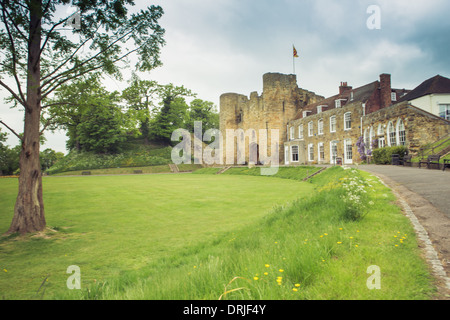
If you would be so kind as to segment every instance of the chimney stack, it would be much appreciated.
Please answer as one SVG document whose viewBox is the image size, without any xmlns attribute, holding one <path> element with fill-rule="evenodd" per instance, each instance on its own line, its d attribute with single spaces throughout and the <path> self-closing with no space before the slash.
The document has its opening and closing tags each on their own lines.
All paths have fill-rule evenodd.
<svg viewBox="0 0 450 320">
<path fill-rule="evenodd" d="M 380 77 L 380 108 L 384 108 L 389 106 L 392 104 L 391 95 L 392 90 L 391 89 L 391 75 L 389 74 L 381 74 Z"/>
<path fill-rule="evenodd" d="M 341 95 L 345 93 L 349 92 L 353 89 L 352 88 L 351 86 L 348 86 L 347 82 L 341 82 L 339 88 L 339 94 Z"/>
</svg>

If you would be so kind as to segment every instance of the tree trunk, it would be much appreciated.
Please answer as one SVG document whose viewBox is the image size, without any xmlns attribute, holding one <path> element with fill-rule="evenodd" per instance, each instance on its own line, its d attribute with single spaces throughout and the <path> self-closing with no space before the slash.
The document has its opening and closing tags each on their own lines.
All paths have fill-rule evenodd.
<svg viewBox="0 0 450 320">
<path fill-rule="evenodd" d="M 40 123 L 41 103 L 40 80 L 40 56 L 41 34 L 41 16 L 42 0 L 33 0 L 30 5 L 30 36 L 28 48 L 28 67 L 27 90 L 26 104 L 24 122 L 24 129 L 20 159 L 20 165 L 19 188 L 14 210 L 14 216 L 10 227 L 7 233 L 11 233 L 20 232 L 21 234 L 45 230 L 46 224 L 44 210 L 41 169 L 39 156 L 40 142 Z"/>
</svg>

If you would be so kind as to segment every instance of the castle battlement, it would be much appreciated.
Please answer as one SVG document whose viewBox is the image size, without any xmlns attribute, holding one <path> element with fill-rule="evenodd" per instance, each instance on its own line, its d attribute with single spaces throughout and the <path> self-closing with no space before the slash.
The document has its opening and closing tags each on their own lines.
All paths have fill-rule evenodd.
<svg viewBox="0 0 450 320">
<path fill-rule="evenodd" d="M 297 112 L 306 105 L 312 102 L 320 101 L 324 98 L 313 93 L 298 87 L 297 82 L 296 75 L 290 74 L 289 75 L 278 73 L 267 73 L 263 75 L 263 91 L 260 96 L 255 90 L 248 96 L 236 93 L 225 93 L 220 96 L 220 130 L 225 137 L 225 129 L 243 129 L 244 131 L 248 129 L 253 129 L 257 131 L 260 129 L 279 129 L 280 141 L 284 141 L 287 137 L 286 132 L 286 127 L 289 121 L 293 119 Z M 280 159 L 282 159 L 282 153 L 280 150 Z"/>
</svg>

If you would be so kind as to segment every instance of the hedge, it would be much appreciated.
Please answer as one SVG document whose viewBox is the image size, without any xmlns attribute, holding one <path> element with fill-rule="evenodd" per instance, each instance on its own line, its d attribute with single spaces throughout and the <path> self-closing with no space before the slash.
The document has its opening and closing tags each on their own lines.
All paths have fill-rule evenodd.
<svg viewBox="0 0 450 320">
<path fill-rule="evenodd" d="M 372 157 L 375 163 L 378 164 L 391 164 L 392 162 L 392 155 L 394 154 L 398 154 L 401 160 L 407 153 L 408 155 L 408 149 L 404 146 L 394 146 L 392 147 L 387 147 L 374 149 L 372 152 Z"/>
</svg>

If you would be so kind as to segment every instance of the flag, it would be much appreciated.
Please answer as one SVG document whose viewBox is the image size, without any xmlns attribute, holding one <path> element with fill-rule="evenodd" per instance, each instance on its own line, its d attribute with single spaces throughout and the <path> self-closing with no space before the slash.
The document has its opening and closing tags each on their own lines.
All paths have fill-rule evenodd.
<svg viewBox="0 0 450 320">
<path fill-rule="evenodd" d="M 299 57 L 297 51 L 295 47 L 293 45 L 293 57 Z"/>
</svg>

